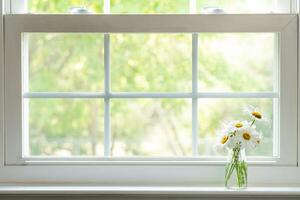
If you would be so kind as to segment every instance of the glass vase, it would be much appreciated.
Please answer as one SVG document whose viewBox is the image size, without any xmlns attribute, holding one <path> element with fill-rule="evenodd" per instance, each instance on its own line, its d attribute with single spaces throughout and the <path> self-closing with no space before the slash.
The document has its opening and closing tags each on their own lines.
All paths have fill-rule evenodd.
<svg viewBox="0 0 300 200">
<path fill-rule="evenodd" d="M 229 151 L 228 158 L 226 166 L 225 175 L 225 187 L 229 189 L 233 189 L 237 190 L 246 189 L 247 187 L 247 163 L 246 159 L 245 150 L 240 148 L 241 147 L 236 147 Z"/>
</svg>

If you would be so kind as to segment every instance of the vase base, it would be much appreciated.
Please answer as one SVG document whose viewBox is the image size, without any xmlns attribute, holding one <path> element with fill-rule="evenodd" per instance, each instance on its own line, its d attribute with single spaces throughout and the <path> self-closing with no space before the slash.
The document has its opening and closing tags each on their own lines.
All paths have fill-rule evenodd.
<svg viewBox="0 0 300 200">
<path fill-rule="evenodd" d="M 247 188 L 247 186 L 237 187 L 239 186 L 226 186 L 225 185 L 226 189 L 231 190 L 246 190 Z"/>
</svg>

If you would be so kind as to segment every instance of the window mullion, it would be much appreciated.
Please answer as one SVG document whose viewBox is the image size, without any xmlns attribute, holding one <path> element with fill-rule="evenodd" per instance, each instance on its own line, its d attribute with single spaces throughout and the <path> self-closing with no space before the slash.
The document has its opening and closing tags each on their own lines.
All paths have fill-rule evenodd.
<svg viewBox="0 0 300 200">
<path fill-rule="evenodd" d="M 189 2 L 189 6 L 190 14 L 196 14 L 196 9 L 197 1 L 195 0 L 190 0 Z"/>
<path fill-rule="evenodd" d="M 278 157 L 280 154 L 279 155 L 280 148 L 279 150 L 280 145 L 279 138 L 280 137 L 279 132 L 280 127 L 279 124 L 280 124 L 279 117 L 280 116 L 279 109 L 279 99 L 274 97 L 273 102 L 273 148 L 273 155 L 274 157 Z M 273 92 L 279 95 L 279 80 L 280 82 L 279 75 L 279 44 L 280 42 L 279 35 L 280 34 L 276 33 L 274 39 L 274 53 L 273 72 Z"/>
<path fill-rule="evenodd" d="M 192 36 L 192 138 L 193 156 L 198 156 L 198 33 L 193 33 Z"/>
<path fill-rule="evenodd" d="M 187 92 L 109 92 L 109 98 L 192 98 L 194 93 Z M 23 92 L 23 98 L 90 98 L 88 99 L 95 98 L 105 98 L 105 92 Z M 255 99 L 262 98 L 279 98 L 279 92 L 198 92 L 197 94 L 198 98 L 257 98 Z"/>
<path fill-rule="evenodd" d="M 110 14 L 110 0 L 104 0 L 104 11 L 103 9 L 104 14 Z"/>
<path fill-rule="evenodd" d="M 110 38 L 109 34 L 104 34 L 104 59 L 105 73 L 105 77 L 104 102 L 104 156 L 109 156 L 110 154 Z"/>
<path fill-rule="evenodd" d="M 29 90 L 29 40 L 28 35 L 24 34 L 22 36 L 22 86 L 22 91 L 24 92 L 28 92 Z M 27 99 L 23 98 L 22 101 L 23 114 L 22 121 L 22 157 L 30 155 L 29 154 L 29 100 L 31 99 Z"/>
</svg>

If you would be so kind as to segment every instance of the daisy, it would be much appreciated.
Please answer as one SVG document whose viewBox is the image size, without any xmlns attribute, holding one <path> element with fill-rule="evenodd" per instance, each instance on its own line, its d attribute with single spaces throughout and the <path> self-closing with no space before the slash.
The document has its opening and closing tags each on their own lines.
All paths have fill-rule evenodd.
<svg viewBox="0 0 300 200">
<path fill-rule="evenodd" d="M 222 130 L 220 135 L 217 137 L 219 138 L 218 141 L 217 146 L 222 149 L 233 148 L 236 142 L 236 138 L 234 134 L 235 133 L 229 132 L 225 129 L 223 130 Z"/>
<path fill-rule="evenodd" d="M 261 112 L 256 108 L 252 106 L 249 106 L 245 108 L 245 112 L 250 116 L 252 120 L 257 121 L 255 120 L 259 121 L 264 119 L 264 118 Z"/>
<path fill-rule="evenodd" d="M 249 127 L 250 125 L 251 124 L 247 121 L 243 121 L 237 120 L 236 121 L 232 121 L 228 123 L 227 127 L 225 129 L 229 130 L 227 131 L 229 132 L 233 132 L 238 130 L 242 128 Z"/>
<path fill-rule="evenodd" d="M 255 128 L 251 127 L 244 127 L 246 128 L 242 128 L 237 131 L 236 134 L 238 142 L 241 146 L 241 148 L 243 148 L 247 150 L 249 150 L 253 149 L 260 143 L 261 139 L 262 138 L 261 133 L 257 132 Z"/>
</svg>

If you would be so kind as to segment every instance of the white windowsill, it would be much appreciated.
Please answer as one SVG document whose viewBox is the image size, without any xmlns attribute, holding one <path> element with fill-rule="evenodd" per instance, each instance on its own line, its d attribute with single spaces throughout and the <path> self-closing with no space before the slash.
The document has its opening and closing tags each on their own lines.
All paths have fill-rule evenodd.
<svg viewBox="0 0 300 200">
<path fill-rule="evenodd" d="M 189 187 L 169 186 L 80 186 L 76 185 L 60 186 L 44 185 L 40 186 L 17 185 L 0 185 L 0 194 L 101 194 L 105 195 L 114 194 L 141 195 L 197 195 L 216 196 L 220 195 L 237 196 L 260 195 L 267 195 L 271 196 L 280 195 L 284 196 L 285 195 L 296 196 L 300 195 L 300 186 L 286 187 L 249 187 L 248 189 L 239 191 L 233 190 L 228 190 L 223 187 L 197 187 L 193 186 Z"/>
</svg>

